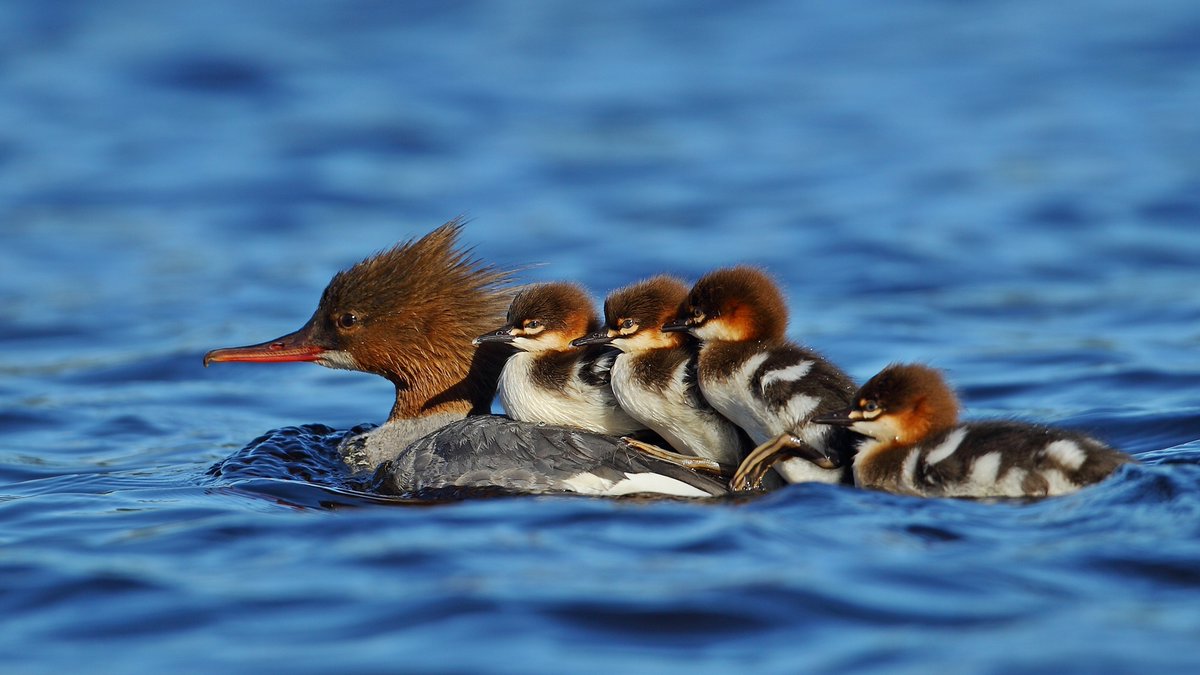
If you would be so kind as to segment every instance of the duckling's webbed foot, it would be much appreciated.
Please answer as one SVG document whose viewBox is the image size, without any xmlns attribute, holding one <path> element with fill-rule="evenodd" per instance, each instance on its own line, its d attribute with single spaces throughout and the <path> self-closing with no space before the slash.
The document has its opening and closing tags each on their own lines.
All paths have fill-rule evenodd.
<svg viewBox="0 0 1200 675">
<path fill-rule="evenodd" d="M 645 455 L 683 467 L 691 470 L 724 478 L 732 474 L 733 467 L 722 465 L 715 461 L 710 459 L 680 454 L 655 445 L 643 442 L 630 437 L 622 437 L 623 442 Z"/>
<path fill-rule="evenodd" d="M 840 467 L 840 460 L 836 455 L 816 448 L 791 433 L 783 433 L 760 445 L 750 452 L 737 469 L 730 484 L 731 491 L 746 491 L 759 489 L 766 474 L 776 463 L 788 457 L 794 457 L 806 460 L 823 469 L 835 469 Z"/>
</svg>

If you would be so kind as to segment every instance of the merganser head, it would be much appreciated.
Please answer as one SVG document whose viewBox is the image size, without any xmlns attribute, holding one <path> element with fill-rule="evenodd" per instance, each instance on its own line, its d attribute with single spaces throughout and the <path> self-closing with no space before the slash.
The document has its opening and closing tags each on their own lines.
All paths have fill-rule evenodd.
<svg viewBox="0 0 1200 675">
<path fill-rule="evenodd" d="M 679 307 L 688 294 L 688 285 L 680 279 L 665 275 L 660 275 L 622 288 L 610 293 L 604 303 L 605 325 L 602 329 L 585 337 L 574 340 L 571 345 L 580 346 L 591 344 L 609 344 L 625 352 L 634 352 L 662 348 L 672 348 L 685 345 L 687 339 L 683 333 L 662 332 L 662 326 L 674 318 Z"/>
<path fill-rule="evenodd" d="M 743 341 L 783 339 L 786 333 L 788 317 L 786 302 L 777 284 L 761 269 L 745 266 L 715 270 L 701 278 L 693 287 L 678 309 L 675 320 L 663 326 L 664 331 L 686 331 L 703 341 Z"/>
<path fill-rule="evenodd" d="M 509 343 L 521 350 L 530 352 L 570 350 L 572 340 L 598 330 L 599 322 L 592 300 L 585 290 L 576 284 L 559 282 L 531 285 L 521 290 L 514 298 L 509 308 L 505 326 L 474 338 L 474 344 L 497 343 Z"/>
<path fill-rule="evenodd" d="M 845 410 L 817 419 L 818 423 L 845 426 L 858 433 L 881 442 L 902 445 L 911 445 L 936 432 L 952 427 L 957 423 L 959 406 L 956 396 L 937 370 L 920 364 L 892 364 L 870 379 L 855 395 L 853 404 Z"/>
<path fill-rule="evenodd" d="M 437 412 L 485 412 L 489 410 L 506 350 L 472 347 L 472 338 L 501 317 L 512 295 L 508 273 L 484 264 L 456 245 L 462 226 L 457 218 L 417 240 L 410 240 L 368 258 L 334 276 L 326 288 L 313 316 L 297 331 L 260 344 L 212 350 L 204 358 L 205 367 L 214 362 L 313 362 L 323 366 L 381 374 L 395 384 L 398 397 L 389 419 L 413 418 Z"/>
</svg>

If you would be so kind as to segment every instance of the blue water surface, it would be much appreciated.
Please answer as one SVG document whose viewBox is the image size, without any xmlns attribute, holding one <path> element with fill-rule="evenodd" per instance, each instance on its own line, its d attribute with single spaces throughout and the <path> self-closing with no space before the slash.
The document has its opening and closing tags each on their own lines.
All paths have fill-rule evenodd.
<svg viewBox="0 0 1200 675">
<path fill-rule="evenodd" d="M 1193 1 L 773 2 L 200 2 L 11 0 L 0 5 L 0 672 L 228 672 L 1183 672 L 1200 669 L 1200 8 Z M 463 236 L 479 256 L 531 280 L 577 279 L 597 294 L 659 271 L 690 277 L 740 261 L 766 266 L 788 291 L 792 337 L 820 349 L 861 381 L 892 361 L 923 361 L 948 371 L 972 416 L 1030 419 L 1083 428 L 1144 460 L 1078 495 L 1029 504 L 914 499 L 824 485 L 795 485 L 759 498 L 709 504 L 525 496 L 413 507 L 374 497 L 316 459 L 341 431 L 386 417 L 392 391 L 383 379 L 303 365 L 201 367 L 206 349 L 271 339 L 303 324 L 334 271 L 463 213 L 472 219 Z M 310 423 L 311 461 L 215 476 L 208 470 L 269 430 Z"/>
</svg>

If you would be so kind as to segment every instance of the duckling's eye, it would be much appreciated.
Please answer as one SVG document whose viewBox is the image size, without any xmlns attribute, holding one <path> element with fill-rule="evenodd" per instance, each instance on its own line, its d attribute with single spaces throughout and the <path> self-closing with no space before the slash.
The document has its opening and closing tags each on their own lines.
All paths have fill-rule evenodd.
<svg viewBox="0 0 1200 675">
<path fill-rule="evenodd" d="M 342 314 L 337 320 L 337 325 L 343 329 L 349 329 L 358 324 L 359 320 L 355 314 L 348 312 Z"/>
<path fill-rule="evenodd" d="M 698 320 L 704 318 L 704 313 L 701 309 L 697 308 L 693 308 L 692 313 L 692 317 Z"/>
<path fill-rule="evenodd" d="M 621 322 L 619 327 L 622 329 L 630 329 L 634 327 L 634 322 L 631 318 L 626 318 Z"/>
<path fill-rule="evenodd" d="M 541 322 L 535 319 L 533 320 L 529 320 L 524 323 L 524 329 L 535 329 L 541 327 Z"/>
<path fill-rule="evenodd" d="M 862 408 L 864 412 L 874 412 L 879 410 L 879 406 L 877 402 L 873 400 L 868 400 L 863 404 Z"/>
</svg>

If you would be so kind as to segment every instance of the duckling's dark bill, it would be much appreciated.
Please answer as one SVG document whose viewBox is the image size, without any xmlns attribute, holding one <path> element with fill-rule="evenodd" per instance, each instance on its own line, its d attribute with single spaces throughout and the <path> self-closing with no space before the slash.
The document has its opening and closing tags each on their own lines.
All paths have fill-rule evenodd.
<svg viewBox="0 0 1200 675">
<path fill-rule="evenodd" d="M 571 341 L 571 346 L 576 347 L 589 345 L 606 344 L 612 343 L 615 338 L 608 335 L 607 332 L 598 332 Z"/>
<path fill-rule="evenodd" d="M 480 336 L 474 339 L 472 343 L 476 345 L 487 343 L 510 343 L 515 340 L 515 336 L 510 333 L 508 328 L 503 328 Z"/>
</svg>

